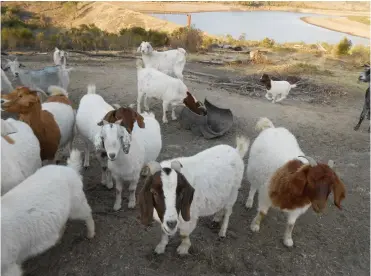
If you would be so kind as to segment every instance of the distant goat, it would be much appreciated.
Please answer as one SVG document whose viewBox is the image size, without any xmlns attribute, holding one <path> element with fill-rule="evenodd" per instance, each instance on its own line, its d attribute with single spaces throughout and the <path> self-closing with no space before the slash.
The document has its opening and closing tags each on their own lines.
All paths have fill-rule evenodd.
<svg viewBox="0 0 371 276">
<path fill-rule="evenodd" d="M 145 41 L 143 41 L 136 51 L 142 53 L 142 58 L 146 68 L 153 68 L 173 77 L 176 77 L 183 80 L 183 74 L 182 74 L 186 61 L 186 51 L 182 48 L 175 49 L 161 52 L 154 51 L 150 43 Z"/>
<path fill-rule="evenodd" d="M 45 93 L 47 91 L 49 86 L 54 85 L 59 86 L 66 90 L 68 90 L 70 80 L 69 73 L 73 68 L 66 69 L 65 65 L 63 64 L 59 66 L 48 66 L 38 70 L 30 70 L 22 69 L 23 65 L 17 59 L 13 60 L 15 61 L 7 60 L 8 62 L 4 69 L 4 71 L 10 70 L 15 78 L 20 78 L 21 83 L 25 86 L 30 88 L 34 90 L 41 90 Z"/>
<path fill-rule="evenodd" d="M 268 100 L 272 101 L 272 103 L 280 102 L 281 101 L 287 97 L 291 89 L 297 87 L 296 84 L 290 84 L 289 82 L 285 81 L 277 81 L 271 80 L 269 76 L 267 74 L 263 74 L 260 79 L 260 82 L 266 86 L 267 92 L 265 96 Z"/>
<path fill-rule="evenodd" d="M 53 58 L 55 65 L 64 65 L 64 67 L 67 63 L 67 53 L 63 50 L 61 50 L 56 47 L 55 48 L 55 52 L 54 50 Z"/>
<path fill-rule="evenodd" d="M 359 121 L 355 127 L 354 126 L 354 130 L 357 131 L 359 128 L 366 115 L 367 115 L 367 119 L 370 120 L 370 65 L 364 65 L 364 72 L 361 73 L 358 79 L 360 81 L 364 82 L 369 83 L 369 87 L 366 90 L 364 103 L 362 112 L 361 113 Z M 370 132 L 370 127 L 369 125 L 368 132 Z"/>
<path fill-rule="evenodd" d="M 11 83 L 3 69 L 1 69 L 1 93 L 9 93 L 14 90 L 14 89 Z"/>
<path fill-rule="evenodd" d="M 266 216 L 269 209 L 273 207 L 287 213 L 288 217 L 286 230 L 284 236 L 283 242 L 288 247 L 293 246 L 292 232 L 297 219 L 311 207 L 315 212 L 320 213 L 325 208 L 329 194 L 333 191 L 335 205 L 341 210 L 341 202 L 345 197 L 345 186 L 332 168 L 334 164 L 333 160 L 329 160 L 328 164 L 318 163 L 312 158 L 304 155 L 294 135 L 288 130 L 282 127 L 276 128 L 270 120 L 266 118 L 261 118 L 257 123 L 255 128 L 260 132 L 251 147 L 246 173 L 247 178 L 251 186 L 246 204 L 247 209 L 252 207 L 255 193 L 259 189 L 258 212 L 251 224 L 251 230 L 255 232 L 259 232 L 262 219 Z"/>
</svg>

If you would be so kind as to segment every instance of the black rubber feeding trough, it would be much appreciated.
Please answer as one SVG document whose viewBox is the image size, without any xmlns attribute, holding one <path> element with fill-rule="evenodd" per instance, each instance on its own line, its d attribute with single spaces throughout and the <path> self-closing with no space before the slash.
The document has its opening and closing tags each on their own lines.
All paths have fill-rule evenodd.
<svg viewBox="0 0 371 276">
<path fill-rule="evenodd" d="M 204 105 L 207 111 L 207 115 L 199 115 L 191 110 L 186 106 L 180 111 L 179 120 L 181 127 L 188 130 L 190 129 L 192 133 L 199 136 L 203 136 L 207 139 L 217 138 L 223 135 L 232 127 L 233 123 L 233 115 L 230 109 L 226 109 L 215 106 L 206 99 L 204 101 Z"/>
</svg>

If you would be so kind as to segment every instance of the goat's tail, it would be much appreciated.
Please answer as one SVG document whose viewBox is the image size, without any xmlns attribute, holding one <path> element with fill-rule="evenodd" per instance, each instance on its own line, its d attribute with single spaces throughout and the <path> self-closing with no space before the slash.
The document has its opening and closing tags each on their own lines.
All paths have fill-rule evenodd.
<svg viewBox="0 0 371 276">
<path fill-rule="evenodd" d="M 80 174 L 80 172 L 82 168 L 82 159 L 80 151 L 77 149 L 72 149 L 70 156 L 67 160 L 67 166 L 73 169 L 78 173 Z"/>
<path fill-rule="evenodd" d="M 48 92 L 49 96 L 57 96 L 62 95 L 68 97 L 68 92 L 64 89 L 61 87 L 54 85 L 50 85 L 48 88 Z"/>
<path fill-rule="evenodd" d="M 136 63 L 136 67 L 138 70 L 143 68 L 143 63 L 142 59 L 137 59 Z"/>
<path fill-rule="evenodd" d="M 244 158 L 249 148 L 250 144 L 250 139 L 246 137 L 242 136 L 237 136 L 236 139 L 236 149 L 238 152 L 241 158 Z"/>
<path fill-rule="evenodd" d="M 255 126 L 255 130 L 259 132 L 260 132 L 268 128 L 274 128 L 274 126 L 272 122 L 268 118 L 264 117 L 263 117 L 259 119 Z"/>
<path fill-rule="evenodd" d="M 96 88 L 95 84 L 89 84 L 87 87 L 87 94 L 96 94 Z"/>
<path fill-rule="evenodd" d="M 296 88 L 297 86 L 297 84 L 291 84 L 291 88 Z"/>
<path fill-rule="evenodd" d="M 178 48 L 178 51 L 185 55 L 187 54 L 185 49 L 181 48 Z"/>
</svg>

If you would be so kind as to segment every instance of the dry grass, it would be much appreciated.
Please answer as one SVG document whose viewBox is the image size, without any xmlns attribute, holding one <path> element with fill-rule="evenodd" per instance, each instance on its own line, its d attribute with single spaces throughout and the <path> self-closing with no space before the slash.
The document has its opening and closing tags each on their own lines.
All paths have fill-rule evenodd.
<svg viewBox="0 0 371 276">
<path fill-rule="evenodd" d="M 362 16 L 348 16 L 347 18 L 352 21 L 354 21 L 365 24 L 366 25 L 370 25 L 370 17 Z"/>
</svg>

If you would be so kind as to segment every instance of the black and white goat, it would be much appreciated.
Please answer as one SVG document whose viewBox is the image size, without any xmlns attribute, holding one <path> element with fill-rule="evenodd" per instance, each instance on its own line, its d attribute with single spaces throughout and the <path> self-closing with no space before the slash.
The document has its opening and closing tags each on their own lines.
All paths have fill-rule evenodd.
<svg viewBox="0 0 371 276">
<path fill-rule="evenodd" d="M 354 130 L 357 131 L 359 128 L 367 113 L 367 119 L 370 120 L 370 65 L 364 65 L 364 70 L 360 75 L 358 79 L 360 81 L 369 83 L 369 85 L 367 89 L 365 94 L 365 98 L 363 108 L 360 117 L 359 121 L 355 127 L 354 126 Z M 369 125 L 368 132 L 370 132 L 370 127 Z"/>
</svg>

